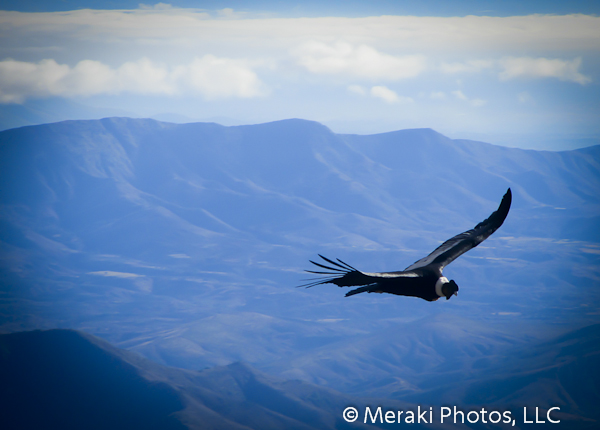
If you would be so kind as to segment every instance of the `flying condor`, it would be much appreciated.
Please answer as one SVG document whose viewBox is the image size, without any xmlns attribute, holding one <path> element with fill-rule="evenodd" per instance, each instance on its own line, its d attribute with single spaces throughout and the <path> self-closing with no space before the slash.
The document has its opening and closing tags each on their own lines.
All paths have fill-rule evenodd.
<svg viewBox="0 0 600 430">
<path fill-rule="evenodd" d="M 512 202 L 512 195 L 510 187 L 503 197 L 498 209 L 472 229 L 459 234 L 446 241 L 427 256 L 419 260 L 402 271 L 369 273 L 360 271 L 338 259 L 334 261 L 318 254 L 324 260 L 323 264 L 308 260 L 313 264 L 328 271 L 305 271 L 313 274 L 326 275 L 314 279 L 309 284 L 300 285 L 308 288 L 321 284 L 332 283 L 340 287 L 361 286 L 348 292 L 346 297 L 365 292 L 372 293 L 386 293 L 398 295 L 418 297 L 428 301 L 434 301 L 444 296 L 448 300 L 453 295 L 457 295 L 459 288 L 455 281 L 442 276 L 443 269 L 458 257 L 481 243 L 499 228 L 507 217 Z"/>
</svg>

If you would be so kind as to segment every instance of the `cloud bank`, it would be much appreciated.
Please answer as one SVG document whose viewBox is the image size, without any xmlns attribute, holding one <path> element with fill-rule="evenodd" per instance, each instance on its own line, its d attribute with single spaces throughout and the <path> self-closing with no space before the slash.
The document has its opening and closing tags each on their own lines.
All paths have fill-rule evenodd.
<svg viewBox="0 0 600 430">
<path fill-rule="evenodd" d="M 268 94 L 290 76 L 321 76 L 345 80 L 345 84 L 357 83 L 389 89 L 387 83 L 413 80 L 428 75 L 467 75 L 491 73 L 502 82 L 520 78 L 551 78 L 585 85 L 593 79 L 583 71 L 582 55 L 565 59 L 565 51 L 584 50 L 596 56 L 600 48 L 600 17 L 580 15 L 554 16 L 537 15 L 505 18 L 468 16 L 448 18 L 391 16 L 356 18 L 284 18 L 244 17 L 231 10 L 221 11 L 214 17 L 202 10 L 172 8 L 160 5 L 132 10 L 83 10 L 55 13 L 0 12 L 0 35 L 3 39 L 5 57 L 0 59 L 0 103 L 20 102 L 32 97 L 63 96 L 67 97 L 125 93 L 173 96 L 185 94 L 199 95 L 208 101 L 229 98 L 252 98 Z M 279 83 L 274 84 L 259 76 L 255 64 L 271 64 Z M 380 89 L 370 95 L 390 102 L 394 100 L 390 92 Z M 517 52 L 530 52 L 535 55 L 513 55 Z"/>
<path fill-rule="evenodd" d="M 504 80 L 521 77 L 534 78 L 556 78 L 563 81 L 569 81 L 584 84 L 591 82 L 591 78 L 580 73 L 579 70 L 582 64 L 582 60 L 580 57 L 570 61 L 568 60 L 541 58 L 519 58 L 509 57 L 500 61 L 501 66 L 505 69 L 500 73 L 500 78 Z"/>
<path fill-rule="evenodd" d="M 496 52 L 506 54 L 518 47 L 521 52 L 540 51 L 600 50 L 600 17 L 578 14 L 570 15 L 538 15 L 503 17 L 470 16 L 462 17 L 435 17 L 389 16 L 352 18 L 338 17 L 303 18 L 265 18 L 258 16 L 238 19 L 234 13 L 232 19 L 227 19 L 227 14 L 214 17 L 203 10 L 173 8 L 129 10 L 80 10 L 56 13 L 40 13 L 0 12 L 0 27 L 18 43 L 19 36 L 28 33 L 58 35 L 96 40 L 126 41 L 139 42 L 156 39 L 169 40 L 173 47 L 184 40 L 202 47 L 215 43 L 236 41 L 242 50 L 260 41 L 267 48 L 299 46 L 304 42 L 314 41 L 330 44 L 342 37 L 353 45 L 366 44 L 385 51 L 397 49 L 414 53 L 426 51 L 463 53 L 474 52 Z"/>
<path fill-rule="evenodd" d="M 156 64 L 145 58 L 132 62 L 127 62 L 115 69 L 98 61 L 90 60 L 79 61 L 74 67 L 58 63 L 52 59 L 45 59 L 35 63 L 12 60 L 0 61 L 0 102 L 7 103 L 15 102 L 19 103 L 30 97 L 62 96 L 67 97 L 127 93 L 153 95 L 179 95 L 191 92 L 210 100 L 235 97 L 244 98 L 257 97 L 266 94 L 267 89 L 255 73 L 244 61 L 206 55 L 200 58 L 196 58 L 189 64 L 172 67 Z"/>
<path fill-rule="evenodd" d="M 421 55 L 397 56 L 382 53 L 371 47 L 363 44 L 355 46 L 348 43 L 340 42 L 330 45 L 313 41 L 305 44 L 294 50 L 293 54 L 298 58 L 298 63 L 312 73 L 344 75 L 372 79 L 393 80 L 400 80 L 417 76 L 426 69 L 425 57 Z"/>
<path fill-rule="evenodd" d="M 557 133 L 575 127 L 583 133 L 596 133 L 600 45 L 600 17 L 589 15 L 562 15 L 431 17 L 398 16 L 285 18 L 245 11 L 184 9 L 160 4 L 132 10 L 81 10 L 52 13 L 0 12 L 0 103 L 22 103 L 30 99 L 49 97 L 78 97 L 77 103 L 88 103 L 119 108 L 127 113 L 146 116 L 169 113 L 192 119 L 229 118 L 231 123 L 252 123 L 292 117 L 310 118 L 329 124 L 345 124 L 338 132 L 374 132 L 413 127 L 433 127 L 450 134 L 455 130 L 546 130 L 549 123 Z"/>
</svg>

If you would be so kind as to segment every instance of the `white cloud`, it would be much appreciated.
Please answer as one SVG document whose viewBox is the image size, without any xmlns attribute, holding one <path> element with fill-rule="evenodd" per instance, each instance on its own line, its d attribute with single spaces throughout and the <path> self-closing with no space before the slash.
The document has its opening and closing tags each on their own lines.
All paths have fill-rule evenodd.
<svg viewBox="0 0 600 430">
<path fill-rule="evenodd" d="M 468 100 L 466 96 L 461 90 L 454 90 L 456 91 L 452 91 L 452 93 L 457 99 L 462 100 Z"/>
<path fill-rule="evenodd" d="M 73 68 L 50 59 L 43 60 L 38 63 L 33 63 L 10 60 L 0 61 L 0 102 L 5 103 L 15 102 L 20 103 L 31 97 L 63 96 L 68 97 L 124 93 L 173 95 L 192 92 L 209 99 L 229 98 L 233 97 L 248 98 L 263 95 L 266 91 L 264 85 L 253 70 L 244 61 L 206 55 L 201 58 L 195 58 L 190 64 L 177 66 L 171 69 L 163 65 L 158 65 L 145 58 L 135 62 L 127 62 L 114 69 L 100 62 L 91 60 L 81 60 Z"/>
<path fill-rule="evenodd" d="M 409 97 L 400 96 L 394 91 L 384 86 L 373 86 L 370 91 L 370 95 L 373 97 L 379 98 L 383 100 L 388 103 L 408 103 L 413 102 L 413 99 Z"/>
<path fill-rule="evenodd" d="M 182 77 L 189 85 L 193 89 L 199 92 L 209 99 L 215 99 L 229 97 L 234 97 L 249 98 L 263 95 L 265 91 L 261 82 L 256 75 L 243 61 L 224 58 L 219 58 L 212 55 L 206 55 L 200 59 L 196 58 L 189 66 L 182 66 L 176 69 L 176 75 Z"/>
<path fill-rule="evenodd" d="M 580 57 L 570 61 L 569 60 L 525 57 L 507 57 L 499 60 L 470 60 L 462 62 L 447 63 L 443 62 L 440 66 L 440 71 L 447 74 L 470 73 L 478 73 L 484 70 L 493 68 L 497 70 L 500 68 L 499 77 L 503 81 L 519 77 L 538 78 L 556 78 L 565 81 L 569 81 L 584 84 L 592 81 L 590 78 L 584 75 L 579 72 L 582 62 Z"/>
<path fill-rule="evenodd" d="M 142 3 L 138 4 L 139 9 L 146 10 L 168 10 L 173 8 L 174 7 L 170 4 L 162 3 L 158 3 L 153 5 L 149 5 Z"/>
<path fill-rule="evenodd" d="M 43 60 L 36 64 L 11 60 L 0 61 L 0 102 L 6 103 L 11 102 L 22 102 L 27 96 L 38 97 L 43 97 L 60 93 L 57 83 L 69 73 L 70 69 L 67 65 L 58 65 L 54 60 Z"/>
<path fill-rule="evenodd" d="M 477 99 L 479 98 L 472 99 L 468 97 L 460 90 L 456 90 L 451 92 L 457 99 L 463 101 L 468 102 L 471 106 L 476 107 L 481 107 L 487 104 L 487 101 L 482 99 Z"/>
<path fill-rule="evenodd" d="M 397 103 L 410 103 L 414 101 L 412 98 L 404 96 L 400 96 L 394 91 L 384 86 L 374 86 L 369 90 L 359 85 L 350 85 L 347 87 L 348 91 L 349 91 L 362 96 L 370 96 L 374 98 L 380 99 L 390 104 Z"/>
<path fill-rule="evenodd" d="M 170 95 L 178 93 L 177 84 L 170 73 L 166 66 L 154 64 L 149 60 L 145 58 L 135 62 L 127 62 L 120 66 L 116 72 L 118 81 L 116 87 L 120 91 L 125 91 L 143 94 L 166 94 Z"/>
<path fill-rule="evenodd" d="M 398 97 L 397 93 L 384 86 L 375 86 L 371 88 L 370 93 L 373 97 L 380 98 L 389 103 L 395 103 L 399 101 L 399 97 Z"/>
<path fill-rule="evenodd" d="M 66 74 L 55 81 L 54 87 L 58 95 L 72 96 L 81 95 L 87 96 L 102 93 L 115 93 L 119 91 L 118 86 L 118 71 L 113 70 L 108 66 L 97 61 L 87 60 L 81 60 L 73 69 L 69 68 Z M 2 86 L 2 82 L 0 82 L 0 89 Z"/>
<path fill-rule="evenodd" d="M 500 64 L 504 69 L 499 75 L 501 80 L 506 80 L 519 77 L 540 78 L 556 78 L 565 81 L 569 81 L 584 84 L 591 82 L 590 78 L 580 73 L 579 69 L 582 63 L 582 58 L 576 58 L 570 61 L 568 60 L 541 58 L 521 57 L 509 57 L 501 60 Z"/>
<path fill-rule="evenodd" d="M 248 14 L 249 13 L 237 11 L 231 8 L 223 8 L 225 9 L 217 10 L 216 12 L 218 17 L 224 19 L 241 19 L 247 16 Z"/>
<path fill-rule="evenodd" d="M 367 93 L 365 89 L 361 86 L 357 85 L 350 85 L 347 87 L 348 91 L 352 92 L 356 94 L 363 95 L 363 97 Z"/>
<path fill-rule="evenodd" d="M 446 99 L 446 95 L 445 93 L 440 91 L 436 92 L 435 91 L 430 93 L 430 97 L 431 99 L 442 100 Z"/>
<path fill-rule="evenodd" d="M 337 74 L 370 79 L 397 80 L 415 77 L 422 73 L 426 67 L 425 57 L 421 55 L 394 56 L 380 52 L 369 46 L 363 44 L 356 46 L 343 42 L 339 42 L 331 45 L 319 42 L 313 41 L 304 44 L 291 52 L 298 58 L 298 63 L 306 68 L 310 72 L 318 74 Z"/>
</svg>

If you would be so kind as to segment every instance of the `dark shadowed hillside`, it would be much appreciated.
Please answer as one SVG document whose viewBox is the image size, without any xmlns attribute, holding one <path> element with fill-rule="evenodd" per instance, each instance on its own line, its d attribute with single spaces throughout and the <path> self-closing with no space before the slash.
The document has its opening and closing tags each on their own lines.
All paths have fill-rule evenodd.
<svg viewBox="0 0 600 430">
<path fill-rule="evenodd" d="M 211 369 L 199 372 L 165 367 L 144 359 L 132 353 L 120 350 L 93 336 L 70 330 L 50 330 L 0 335 L 0 402 L 1 406 L 0 423 L 3 429 L 154 429 L 246 429 L 267 430 L 292 429 L 297 430 L 320 429 L 371 428 L 359 422 L 350 425 L 342 419 L 342 412 L 349 404 L 356 404 L 357 399 L 298 381 L 286 382 L 269 377 L 241 363 Z M 400 402 L 389 402 L 396 408 L 410 406 Z"/>
<path fill-rule="evenodd" d="M 182 398 L 172 386 L 142 377 L 136 367 L 122 360 L 118 351 L 98 339 L 74 331 L 54 330 L 18 333 L 0 336 L 1 361 L 0 370 L 0 402 L 2 406 L 1 422 L 3 428 L 20 429 L 46 428 L 53 429 L 97 429 L 116 428 L 181 429 L 185 428 L 173 415 L 184 408 Z"/>
</svg>

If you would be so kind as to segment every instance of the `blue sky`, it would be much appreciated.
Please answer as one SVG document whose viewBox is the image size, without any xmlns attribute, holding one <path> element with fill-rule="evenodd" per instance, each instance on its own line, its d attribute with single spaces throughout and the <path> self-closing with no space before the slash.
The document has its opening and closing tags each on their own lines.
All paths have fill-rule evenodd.
<svg viewBox="0 0 600 430">
<path fill-rule="evenodd" d="M 360 16 L 390 14 L 397 15 L 438 16 L 463 16 L 467 15 L 510 16 L 540 13 L 545 14 L 570 14 L 574 13 L 597 14 L 600 9 L 598 2 L 586 0 L 545 0 L 457 0 L 453 1 L 443 0 L 400 1 L 396 0 L 373 0 L 369 1 L 359 0 L 314 0 L 310 1 L 238 0 L 227 1 L 219 0 L 179 0 L 162 2 L 180 8 L 200 8 L 210 10 L 229 8 L 245 11 L 262 12 L 269 12 L 288 17 L 309 16 Z M 154 2 L 103 0 L 4 0 L 0 2 L 2 9 L 26 12 L 41 12 L 64 11 L 86 8 L 93 9 L 136 9 L 142 3 L 155 4 Z"/>
<path fill-rule="evenodd" d="M 599 138 L 600 23 L 598 2 L 438 1 L 404 2 L 382 1 L 362 2 L 184 1 L 157 3 L 64 0 L 60 1 L 4 1 L 0 3 L 0 102 L 6 105 L 26 104 L 33 101 L 67 99 L 83 105 L 116 109 L 132 116 L 152 116 L 169 113 L 193 120 L 222 118 L 233 123 L 254 123 L 296 117 L 320 121 L 337 132 L 366 134 L 406 128 L 429 127 L 454 138 L 471 138 L 513 146 L 544 148 L 553 140 L 568 144 L 580 138 Z"/>
</svg>

